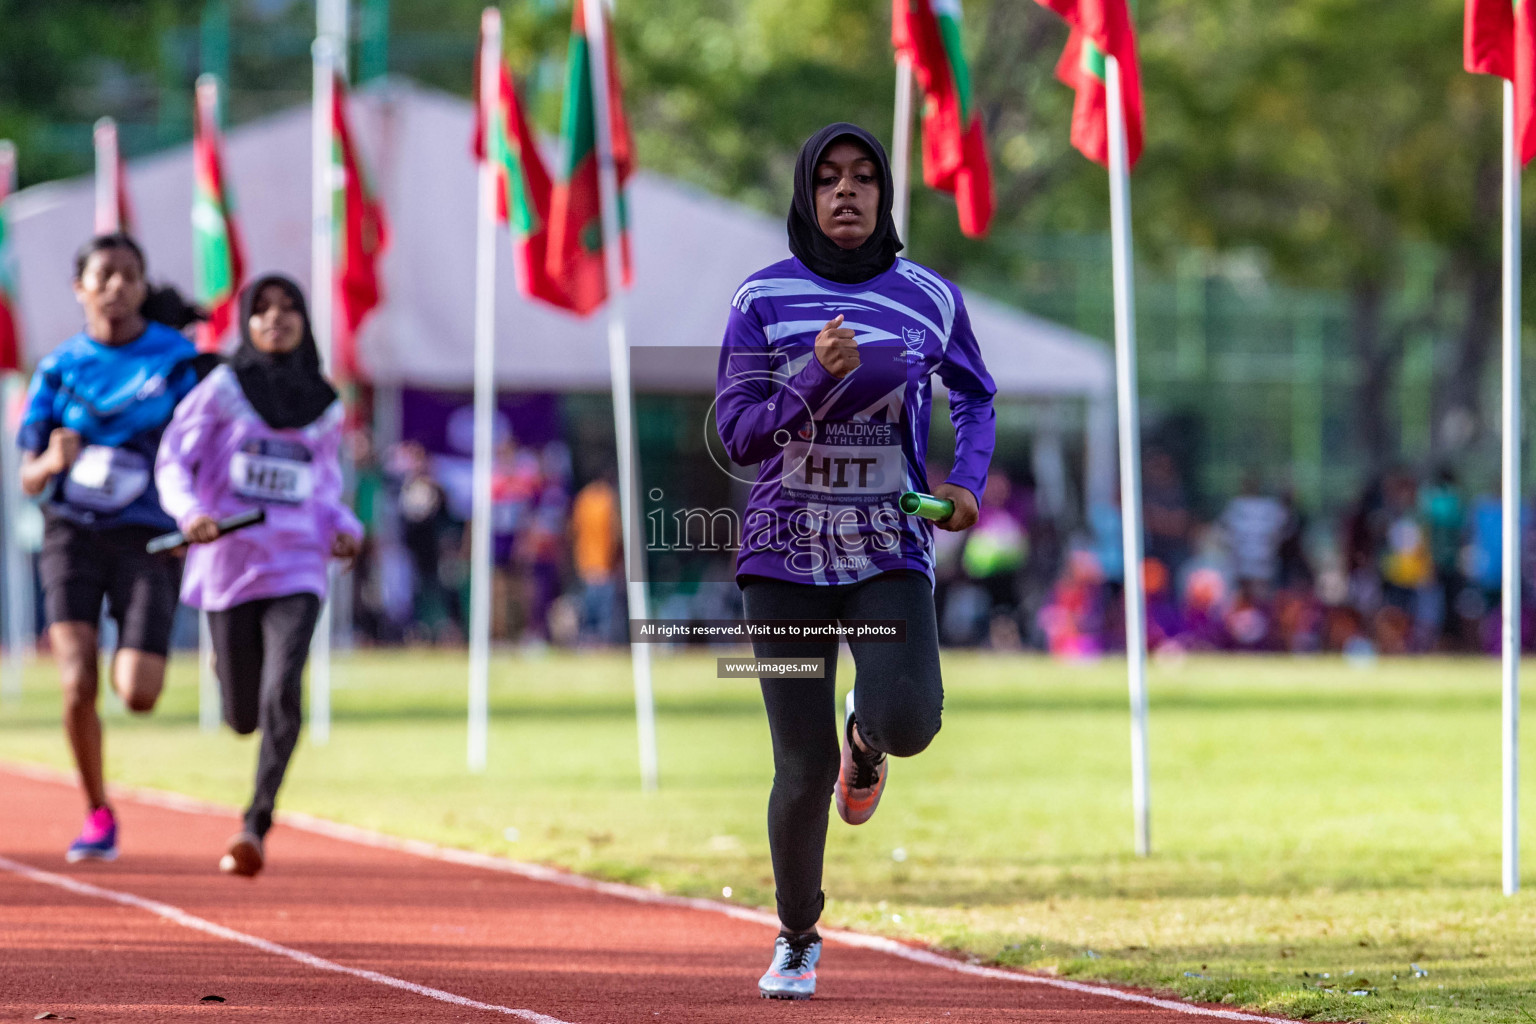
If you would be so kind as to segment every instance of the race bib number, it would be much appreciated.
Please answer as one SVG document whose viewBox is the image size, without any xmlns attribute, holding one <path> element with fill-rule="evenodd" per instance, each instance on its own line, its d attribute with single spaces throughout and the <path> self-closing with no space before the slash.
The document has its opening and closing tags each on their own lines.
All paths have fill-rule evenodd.
<svg viewBox="0 0 1536 1024">
<path fill-rule="evenodd" d="M 68 504 L 97 513 L 114 513 L 126 507 L 145 492 L 151 480 L 151 468 L 146 458 L 135 451 L 90 444 L 80 451 L 64 482 L 63 497 Z"/>
<path fill-rule="evenodd" d="M 797 436 L 784 446 L 782 488 L 786 496 L 796 500 L 846 505 L 875 505 L 897 500 L 902 489 L 904 469 L 898 424 L 883 422 L 833 421 L 812 424 L 813 436 L 810 440 Z"/>
<path fill-rule="evenodd" d="M 230 478 L 232 490 L 241 497 L 256 501 L 298 505 L 307 501 L 314 492 L 313 455 L 307 447 L 296 442 L 273 439 L 247 441 L 230 460 Z"/>
</svg>

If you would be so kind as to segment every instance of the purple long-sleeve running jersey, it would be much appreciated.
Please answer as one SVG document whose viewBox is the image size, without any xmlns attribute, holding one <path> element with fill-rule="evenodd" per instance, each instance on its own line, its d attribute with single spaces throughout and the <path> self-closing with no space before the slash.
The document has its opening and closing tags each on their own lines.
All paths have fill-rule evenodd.
<svg viewBox="0 0 1536 1024">
<path fill-rule="evenodd" d="M 792 257 L 750 276 L 735 296 L 720 355 L 715 413 L 720 437 L 735 463 L 759 466 L 742 521 L 737 576 L 757 575 L 816 585 L 850 583 L 892 570 L 916 569 L 933 578 L 932 524 L 900 511 L 897 503 L 902 491 L 927 489 L 925 464 L 935 371 L 949 392 L 950 415 L 956 431 L 956 457 L 947 481 L 982 496 L 995 440 L 994 383 L 984 364 L 959 289 L 929 269 L 902 258 L 877 277 L 850 286 L 821 278 Z M 839 313 L 855 335 L 861 364 L 841 379 L 833 377 L 814 355 L 815 338 Z"/>
</svg>

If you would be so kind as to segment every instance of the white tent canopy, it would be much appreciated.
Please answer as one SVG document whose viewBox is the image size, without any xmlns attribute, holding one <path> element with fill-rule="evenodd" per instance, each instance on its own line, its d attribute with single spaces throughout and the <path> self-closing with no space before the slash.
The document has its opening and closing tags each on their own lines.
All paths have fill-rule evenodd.
<svg viewBox="0 0 1536 1024">
<path fill-rule="evenodd" d="M 467 101 L 400 82 L 358 94 L 353 107 L 354 129 L 374 186 L 385 200 L 393 242 L 384 260 L 384 303 L 366 323 L 359 344 L 361 361 L 372 379 L 384 383 L 467 390 L 472 382 L 476 176 L 470 149 L 473 110 Z M 748 274 L 788 255 L 781 221 L 644 171 L 633 180 L 629 198 L 636 281 L 627 307 L 631 346 L 718 347 L 732 294 Z M 309 109 L 304 106 L 229 131 L 225 163 L 251 272 L 282 271 L 308 287 L 311 219 Z M 28 363 L 80 328 L 80 314 L 70 290 L 72 252 L 92 231 L 94 195 L 90 178 L 31 187 L 16 195 L 11 213 Z M 1067 328 L 975 295 L 967 303 L 989 367 L 1004 395 L 1104 399 L 1113 393 L 1113 367 L 1107 347 Z M 522 297 L 515 288 L 509 247 L 503 249 L 497 307 L 498 381 L 506 389 L 607 391 L 609 384 L 605 321 L 600 315 L 583 320 Z M 127 184 L 154 280 L 174 283 L 190 295 L 192 274 L 190 146 L 132 163 Z M 715 366 L 710 359 L 652 359 L 636 353 L 637 386 L 703 390 L 713 388 Z"/>
</svg>

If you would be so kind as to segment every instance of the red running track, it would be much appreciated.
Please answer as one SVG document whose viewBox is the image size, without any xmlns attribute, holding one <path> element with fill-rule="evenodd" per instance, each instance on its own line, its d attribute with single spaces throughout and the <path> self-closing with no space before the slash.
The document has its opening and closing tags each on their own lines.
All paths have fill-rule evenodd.
<svg viewBox="0 0 1536 1024">
<path fill-rule="evenodd" d="M 164 794 L 115 789 L 122 856 L 112 864 L 65 865 L 62 854 L 79 825 L 80 802 L 73 784 L 46 771 L 0 765 L 0 1021 L 31 1020 L 46 1012 L 81 1021 L 325 1022 L 530 1020 L 551 1024 L 623 1022 L 895 1022 L 899 1024 L 1024 1021 L 1040 1024 L 1188 1024 L 1202 1020 L 1274 1020 L 1030 974 L 977 967 L 880 938 L 827 931 L 817 997 L 805 1004 L 761 1000 L 755 990 L 776 933 L 769 916 L 716 903 L 663 897 L 633 887 L 597 883 L 553 870 L 396 840 L 299 816 L 287 815 L 269 839 L 269 867 L 256 881 L 224 877 L 214 868 L 225 840 L 239 826 L 235 814 Z"/>
</svg>

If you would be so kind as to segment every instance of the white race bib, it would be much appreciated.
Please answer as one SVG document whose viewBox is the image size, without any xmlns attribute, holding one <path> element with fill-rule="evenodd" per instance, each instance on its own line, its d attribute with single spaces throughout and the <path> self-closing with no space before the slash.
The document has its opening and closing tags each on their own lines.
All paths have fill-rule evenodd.
<svg viewBox="0 0 1536 1024">
<path fill-rule="evenodd" d="M 249 440 L 230 458 L 230 486 L 238 496 L 255 501 L 297 505 L 306 502 L 314 492 L 313 456 L 307 447 L 296 442 L 273 439 Z"/>
<path fill-rule="evenodd" d="M 904 465 L 899 432 L 900 424 L 868 421 L 832 421 L 815 424 L 814 441 L 796 437 L 784 446 L 781 485 L 786 496 L 798 500 L 847 505 L 873 505 L 896 500 L 903 489 Z"/>
<path fill-rule="evenodd" d="M 90 444 L 80 451 L 64 482 L 63 497 L 68 504 L 96 513 L 114 513 L 126 507 L 146 491 L 151 479 L 151 469 L 147 460 L 135 451 Z"/>
</svg>

